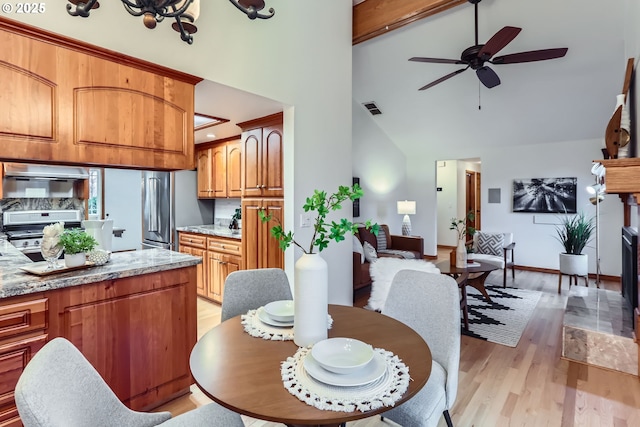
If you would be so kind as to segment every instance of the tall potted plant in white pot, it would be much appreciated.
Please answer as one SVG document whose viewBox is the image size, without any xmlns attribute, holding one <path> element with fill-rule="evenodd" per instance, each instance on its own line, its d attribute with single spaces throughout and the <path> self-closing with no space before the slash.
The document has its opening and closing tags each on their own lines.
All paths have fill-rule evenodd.
<svg viewBox="0 0 640 427">
<path fill-rule="evenodd" d="M 588 276 L 588 258 L 586 254 L 581 253 L 591 238 L 595 228 L 592 218 L 587 218 L 583 212 L 572 216 L 566 215 L 562 218 L 561 224 L 556 227 L 557 239 L 563 246 L 564 252 L 559 254 L 559 264 L 560 272 L 567 275 Z"/>
<path fill-rule="evenodd" d="M 307 198 L 303 208 L 305 212 L 316 212 L 313 228 L 313 235 L 309 244 L 304 246 L 294 239 L 294 233 L 290 231 L 286 232 L 278 219 L 268 215 L 263 211 L 258 212 L 263 223 L 273 219 L 278 224 L 271 228 L 271 235 L 279 241 L 279 245 L 282 250 L 286 250 L 292 244 L 301 249 L 304 255 L 295 263 L 294 294 L 294 342 L 299 346 L 308 346 L 327 338 L 328 292 L 328 274 L 326 261 L 320 256 L 320 252 L 328 247 L 332 240 L 338 242 L 345 240 L 345 234 L 349 232 L 356 233 L 359 225 L 344 218 L 337 221 L 327 221 L 327 215 L 332 211 L 341 210 L 343 202 L 349 200 L 353 201 L 362 197 L 363 191 L 357 183 L 351 187 L 345 186 L 339 186 L 337 192 L 329 195 L 325 191 L 315 190 L 313 195 Z M 366 220 L 365 227 L 377 235 L 379 226 Z"/>
</svg>

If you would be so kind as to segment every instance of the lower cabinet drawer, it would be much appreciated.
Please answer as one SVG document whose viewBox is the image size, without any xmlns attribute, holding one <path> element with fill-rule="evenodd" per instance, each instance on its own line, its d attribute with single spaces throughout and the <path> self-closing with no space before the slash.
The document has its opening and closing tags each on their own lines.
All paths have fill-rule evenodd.
<svg viewBox="0 0 640 427">
<path fill-rule="evenodd" d="M 0 426 L 19 425 L 13 423 L 19 422 L 18 414 L 15 406 L 14 391 L 19 378 L 27 364 L 35 354 L 47 343 L 48 334 L 40 334 L 0 344 Z"/>
<path fill-rule="evenodd" d="M 15 335 L 27 333 L 39 329 L 45 329 L 47 326 L 47 320 L 48 298 L 39 298 L 41 299 L 20 301 L 20 299 L 11 301 L 11 303 L 0 306 L 0 340 Z"/>
<path fill-rule="evenodd" d="M 233 240 L 227 240 L 215 238 L 208 238 L 208 242 L 207 249 L 210 251 L 214 251 L 228 254 L 242 256 L 241 243 Z"/>
</svg>

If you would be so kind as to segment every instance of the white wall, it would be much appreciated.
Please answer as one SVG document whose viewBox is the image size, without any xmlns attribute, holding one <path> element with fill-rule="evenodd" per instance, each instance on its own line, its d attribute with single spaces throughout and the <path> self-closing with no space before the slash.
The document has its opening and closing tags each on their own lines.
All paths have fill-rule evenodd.
<svg viewBox="0 0 640 427">
<path fill-rule="evenodd" d="M 114 221 L 114 227 L 125 229 L 121 237 L 112 237 L 112 251 L 139 250 L 142 239 L 142 206 L 141 183 L 141 172 L 132 170 L 104 168 L 104 211 L 106 216 Z"/>
<path fill-rule="evenodd" d="M 438 206 L 439 196 L 436 191 L 436 160 L 481 158 L 482 185 L 481 189 L 482 229 L 486 231 L 513 231 L 516 242 L 516 263 L 520 265 L 553 269 L 558 269 L 558 254 L 562 248 L 555 238 L 554 225 L 533 224 L 533 214 L 512 213 L 512 180 L 518 178 L 574 176 L 578 178 L 578 190 L 577 207 L 588 215 L 595 215 L 595 207 L 589 203 L 586 187 L 594 182 L 590 172 L 592 160 L 600 158 L 601 140 L 571 141 L 537 145 L 484 148 L 475 142 L 470 148 L 448 149 L 446 145 L 426 147 L 407 157 L 406 172 L 410 197 L 427 209 L 419 209 L 412 221 L 414 233 L 425 237 L 425 254 L 436 254 L 438 230 L 449 234 L 448 225 L 450 218 L 446 218 L 446 224 L 440 224 Z M 617 196 L 610 194 L 600 206 L 600 248 L 602 273 L 608 275 L 620 275 L 620 229 L 622 225 L 622 204 Z M 501 188 L 501 204 L 488 204 L 488 188 Z M 589 256 L 590 272 L 595 272 L 595 241 L 585 251 Z M 354 134 L 354 151 L 358 150 L 369 142 Z"/>
<path fill-rule="evenodd" d="M 310 237 L 309 229 L 301 229 L 294 219 L 299 217 L 305 199 L 317 188 L 329 191 L 352 181 L 351 135 L 351 58 L 352 52 L 351 37 L 352 3 L 344 0 L 323 1 L 321 7 L 313 0 L 267 0 L 267 7 L 274 7 L 277 13 L 272 19 L 251 21 L 227 1 L 201 1 L 201 15 L 197 22 L 198 29 L 193 45 L 186 45 L 170 27 L 169 18 L 152 30 L 145 29 L 139 17 L 131 17 L 117 1 L 106 1 L 86 19 L 68 16 L 64 2 L 49 2 L 45 14 L 13 17 L 43 28 L 196 75 L 220 83 L 264 96 L 292 106 L 285 111 L 285 227 L 294 229 L 296 236 L 305 241 Z M 351 241 L 331 245 L 323 254 L 329 265 L 330 303 L 352 304 Z M 285 255 L 287 271 L 293 283 L 293 274 L 294 248 Z"/>
<path fill-rule="evenodd" d="M 370 219 L 381 224 L 388 224 L 392 234 L 401 234 L 401 228 L 403 216 L 397 214 L 397 200 L 412 200 L 406 181 L 406 157 L 381 130 L 370 119 L 371 115 L 362 105 L 353 103 L 353 140 L 362 142 L 353 145 L 353 174 L 360 178 L 360 184 L 365 193 L 360 203 L 360 217 L 355 219 L 362 222 Z M 415 231 L 416 215 L 411 215 L 412 234 L 417 235 Z M 417 203 L 415 211 L 420 212 L 424 207 Z"/>
<path fill-rule="evenodd" d="M 457 212 L 458 200 L 458 185 L 457 160 L 437 160 L 436 177 L 437 186 L 443 191 L 437 191 L 435 202 L 437 206 L 437 244 L 439 245 L 456 247 L 457 243 L 457 239 L 455 231 L 449 229 L 451 219 L 458 216 Z M 435 255 L 436 253 L 425 252 Z"/>
</svg>

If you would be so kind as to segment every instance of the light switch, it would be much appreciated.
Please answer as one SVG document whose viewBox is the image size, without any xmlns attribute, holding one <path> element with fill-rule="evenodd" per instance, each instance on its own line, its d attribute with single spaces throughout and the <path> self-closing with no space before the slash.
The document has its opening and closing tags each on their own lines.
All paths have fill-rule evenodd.
<svg viewBox="0 0 640 427">
<path fill-rule="evenodd" d="M 306 212 L 300 215 L 300 227 L 311 227 L 312 225 L 312 218 L 311 213 L 307 212 Z"/>
</svg>

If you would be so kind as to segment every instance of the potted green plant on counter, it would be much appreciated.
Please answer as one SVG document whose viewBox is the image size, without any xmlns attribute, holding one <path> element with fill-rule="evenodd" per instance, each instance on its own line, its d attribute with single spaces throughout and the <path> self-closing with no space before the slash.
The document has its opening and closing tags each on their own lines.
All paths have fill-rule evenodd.
<svg viewBox="0 0 640 427">
<path fill-rule="evenodd" d="M 59 241 L 64 250 L 65 267 L 77 267 L 85 264 L 86 260 L 86 253 L 94 249 L 98 244 L 95 238 L 79 228 L 74 228 L 70 229 L 66 229 L 60 236 L 60 240 Z"/>
<path fill-rule="evenodd" d="M 563 246 L 564 252 L 559 254 L 559 267 L 561 273 L 569 275 L 586 276 L 588 273 L 588 258 L 586 254 L 581 253 L 591 238 L 595 228 L 592 218 L 587 218 L 583 212 L 572 216 L 566 215 L 561 219 L 561 223 L 556 228 L 556 238 Z"/>
</svg>

